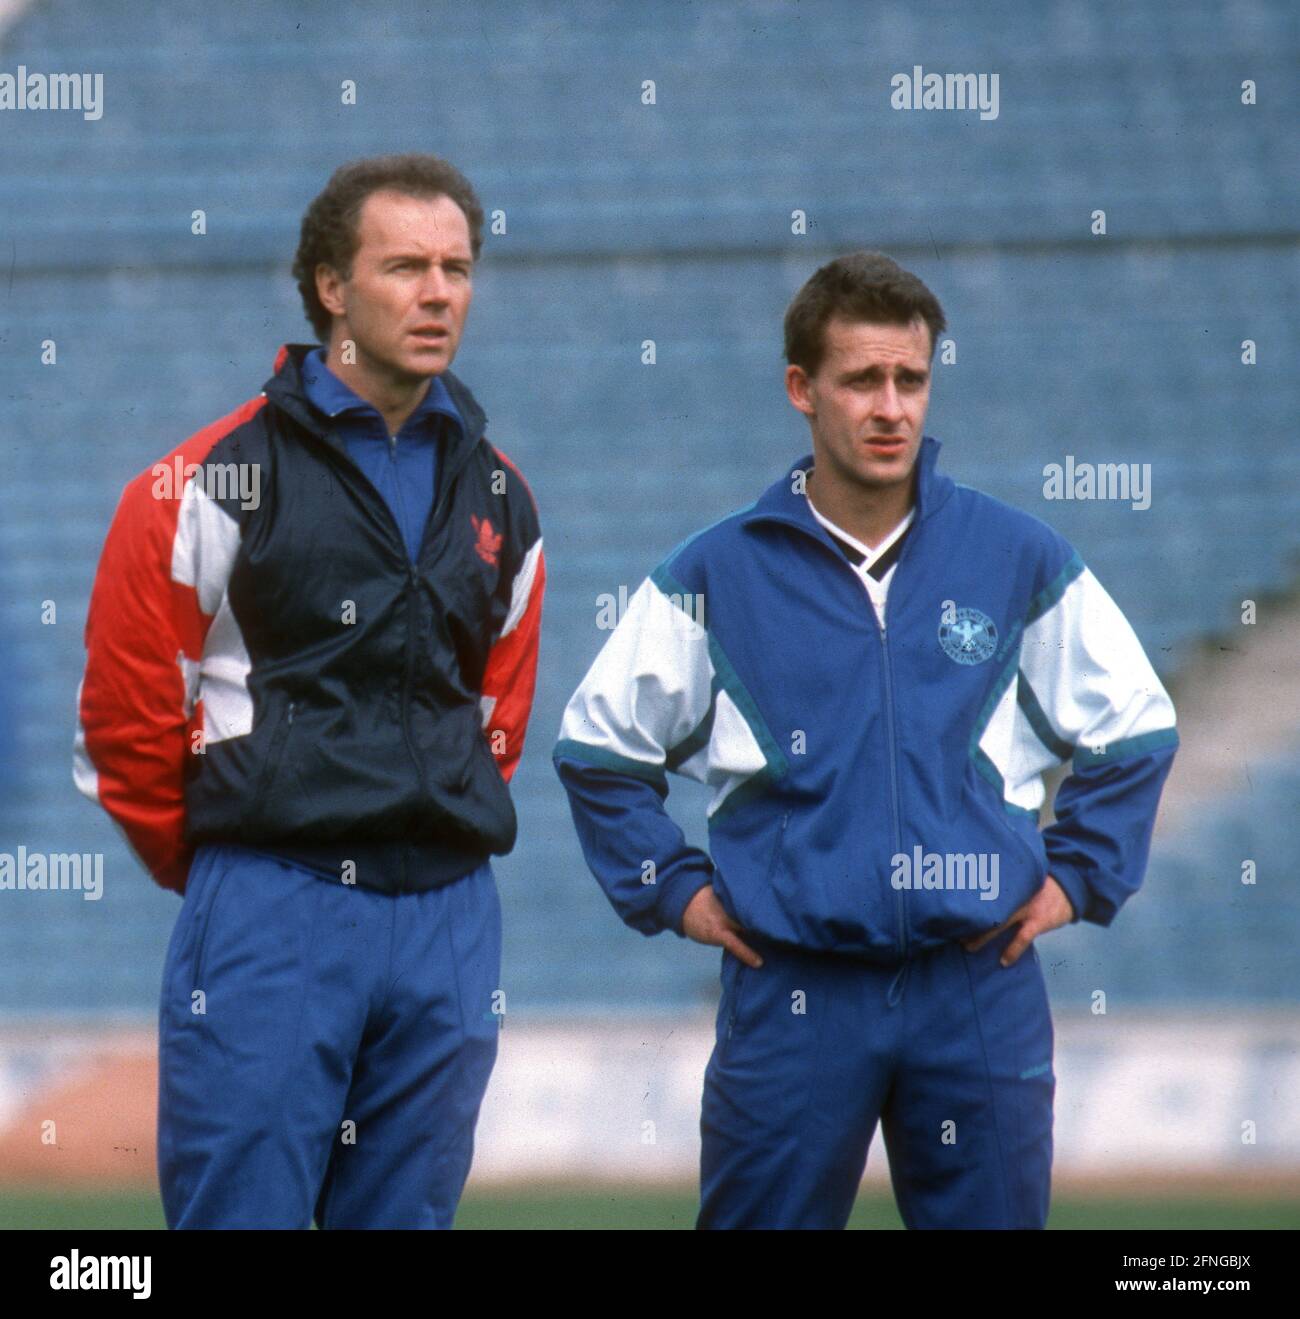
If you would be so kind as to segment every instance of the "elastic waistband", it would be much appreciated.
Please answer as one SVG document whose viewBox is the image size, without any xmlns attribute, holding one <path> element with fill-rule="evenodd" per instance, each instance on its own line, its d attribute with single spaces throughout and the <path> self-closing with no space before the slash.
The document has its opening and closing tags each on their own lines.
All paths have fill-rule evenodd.
<svg viewBox="0 0 1300 1319">
<path fill-rule="evenodd" d="M 335 844 L 315 846 L 245 844 L 250 850 L 300 865 L 327 881 L 354 884 L 359 887 L 387 893 L 418 893 L 444 886 L 469 874 L 490 859 L 490 853 L 465 851 L 444 846 L 401 843 L 359 843 L 355 845 Z"/>
</svg>

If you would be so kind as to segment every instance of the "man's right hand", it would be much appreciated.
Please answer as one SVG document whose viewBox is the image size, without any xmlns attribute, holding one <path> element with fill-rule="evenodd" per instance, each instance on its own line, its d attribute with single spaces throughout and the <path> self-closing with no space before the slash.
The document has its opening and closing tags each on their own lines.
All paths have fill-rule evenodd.
<svg viewBox="0 0 1300 1319">
<path fill-rule="evenodd" d="M 762 966 L 762 958 L 739 937 L 743 929 L 726 912 L 711 885 L 706 885 L 697 892 L 686 907 L 682 919 L 683 934 L 695 941 L 707 945 L 721 946 L 746 965 L 756 969 Z"/>
</svg>

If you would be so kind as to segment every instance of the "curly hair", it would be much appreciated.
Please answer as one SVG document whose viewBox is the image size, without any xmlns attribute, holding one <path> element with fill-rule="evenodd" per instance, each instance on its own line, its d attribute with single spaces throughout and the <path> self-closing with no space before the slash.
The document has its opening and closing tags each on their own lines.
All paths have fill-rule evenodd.
<svg viewBox="0 0 1300 1319">
<path fill-rule="evenodd" d="M 473 259 L 478 260 L 482 245 L 483 209 L 471 184 L 454 165 L 433 154 L 408 153 L 358 159 L 338 168 L 304 213 L 293 271 L 302 299 L 306 316 L 322 343 L 328 340 L 333 318 L 318 298 L 315 270 L 323 263 L 348 279 L 358 246 L 358 225 L 364 201 L 375 191 L 390 190 L 418 198 L 446 196 L 461 208 L 469 224 Z"/>
<path fill-rule="evenodd" d="M 929 327 L 931 356 L 947 323 L 940 303 L 927 286 L 917 277 L 880 252 L 857 251 L 821 266 L 806 282 L 789 305 L 784 320 L 784 339 L 786 362 L 802 367 L 810 377 L 820 368 L 825 352 L 825 326 L 834 316 L 857 322 L 909 325 L 918 315 Z"/>
</svg>

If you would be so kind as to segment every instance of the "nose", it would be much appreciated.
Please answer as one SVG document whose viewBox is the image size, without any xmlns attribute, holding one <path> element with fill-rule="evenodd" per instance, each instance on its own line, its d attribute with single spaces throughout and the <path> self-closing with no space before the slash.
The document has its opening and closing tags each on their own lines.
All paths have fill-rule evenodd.
<svg viewBox="0 0 1300 1319">
<path fill-rule="evenodd" d="M 902 421 L 905 415 L 901 398 L 892 378 L 888 378 L 876 393 L 874 413 L 881 420 L 896 424 Z"/>
<path fill-rule="evenodd" d="M 420 301 L 422 305 L 445 306 L 450 302 L 449 292 L 450 286 L 445 273 L 438 265 L 432 265 L 426 274 L 420 288 Z"/>
</svg>

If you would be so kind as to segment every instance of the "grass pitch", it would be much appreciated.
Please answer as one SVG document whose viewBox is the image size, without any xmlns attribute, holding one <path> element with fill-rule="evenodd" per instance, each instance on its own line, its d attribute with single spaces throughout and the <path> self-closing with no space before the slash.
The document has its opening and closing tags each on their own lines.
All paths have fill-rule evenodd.
<svg viewBox="0 0 1300 1319">
<path fill-rule="evenodd" d="M 462 1201 L 456 1225 L 461 1230 L 587 1230 L 598 1229 L 655 1230 L 692 1229 L 698 1204 L 692 1189 L 658 1190 L 635 1187 L 522 1186 L 472 1190 Z M 1143 1198 L 1089 1197 L 1061 1194 L 1055 1198 L 1048 1229 L 1300 1229 L 1300 1202 L 1294 1199 L 1261 1198 L 1257 1200 L 1154 1194 Z M 8 1189 L 0 1190 L 0 1229 L 163 1229 L 162 1205 L 154 1193 L 71 1194 L 41 1189 Z M 853 1229 L 902 1229 L 902 1225 L 889 1192 L 865 1191 L 859 1196 L 849 1227 Z"/>
</svg>

